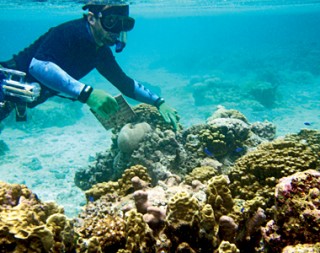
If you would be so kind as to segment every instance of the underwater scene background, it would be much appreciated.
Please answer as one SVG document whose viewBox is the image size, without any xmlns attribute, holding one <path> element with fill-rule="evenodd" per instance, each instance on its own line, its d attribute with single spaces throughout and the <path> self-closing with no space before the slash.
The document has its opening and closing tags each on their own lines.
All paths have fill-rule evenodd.
<svg viewBox="0 0 320 253">
<path fill-rule="evenodd" d="M 0 226 L 3 252 L 18 252 L 27 248 L 39 252 L 320 252 L 319 238 L 320 220 L 319 128 L 320 68 L 320 1 L 179 1 L 132 1 L 130 13 L 136 20 L 135 28 L 128 33 L 128 43 L 122 54 L 115 53 L 116 59 L 126 73 L 166 99 L 167 103 L 177 109 L 182 130 L 175 134 L 153 107 L 142 105 L 128 98 L 137 116 L 129 126 L 120 125 L 111 131 L 106 131 L 85 105 L 60 98 L 53 98 L 28 112 L 28 122 L 16 122 L 13 114 L 0 125 L 0 189 L 1 217 Z M 0 1 L 1 42 L 0 61 L 6 60 L 26 47 L 51 27 L 82 16 L 81 1 Z M 120 93 L 94 70 L 82 80 L 86 84 L 103 89 L 115 95 Z"/>
</svg>

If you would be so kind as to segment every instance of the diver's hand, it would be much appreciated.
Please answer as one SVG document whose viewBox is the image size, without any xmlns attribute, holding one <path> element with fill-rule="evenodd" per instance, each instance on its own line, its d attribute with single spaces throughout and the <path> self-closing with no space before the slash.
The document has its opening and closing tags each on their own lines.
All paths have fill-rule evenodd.
<svg viewBox="0 0 320 253">
<path fill-rule="evenodd" d="M 86 103 L 91 109 L 102 117 L 106 119 L 111 115 L 115 113 L 119 108 L 118 104 L 114 97 L 109 94 L 103 90 L 95 89 L 94 89 L 90 95 Z"/>
<path fill-rule="evenodd" d="M 161 115 L 166 122 L 171 124 L 173 126 L 174 130 L 174 131 L 178 131 L 179 129 L 177 117 L 177 111 L 169 106 L 165 103 L 162 103 L 159 107 L 158 109 Z"/>
</svg>

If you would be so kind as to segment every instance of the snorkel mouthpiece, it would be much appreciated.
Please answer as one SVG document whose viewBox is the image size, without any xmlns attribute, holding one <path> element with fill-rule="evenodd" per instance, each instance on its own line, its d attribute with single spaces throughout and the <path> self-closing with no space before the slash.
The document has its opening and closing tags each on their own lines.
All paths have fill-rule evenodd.
<svg viewBox="0 0 320 253">
<path fill-rule="evenodd" d="M 119 41 L 118 39 L 115 44 L 115 49 L 116 53 L 118 53 L 122 52 L 123 48 L 124 49 L 126 45 L 127 35 L 126 37 L 126 32 L 121 32 L 120 35 Z"/>
</svg>

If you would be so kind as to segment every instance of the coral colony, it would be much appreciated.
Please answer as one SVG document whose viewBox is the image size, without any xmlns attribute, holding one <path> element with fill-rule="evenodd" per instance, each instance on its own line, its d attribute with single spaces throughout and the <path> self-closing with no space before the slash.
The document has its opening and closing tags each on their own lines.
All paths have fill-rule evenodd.
<svg viewBox="0 0 320 253">
<path fill-rule="evenodd" d="M 87 202 L 79 216 L 72 219 L 65 217 L 63 208 L 53 203 L 44 203 L 24 185 L 1 183 L 0 192 L 1 209 L 0 230 L 0 252 L 69 252 L 94 253 L 98 252 L 119 253 L 168 253 L 277 252 L 320 252 L 320 174 L 319 170 L 320 140 L 320 132 L 308 129 L 301 130 L 298 134 L 292 134 L 275 140 L 275 126 L 269 122 L 250 123 L 240 112 L 221 107 L 203 124 L 195 125 L 176 134 L 172 130 L 170 125 L 164 124 L 158 112 L 150 106 L 140 105 L 134 108 L 137 117 L 126 125 L 115 128 L 113 132 L 112 146 L 106 151 L 97 155 L 95 160 L 86 168 L 77 172 L 75 179 L 76 185 L 85 191 Z"/>
</svg>

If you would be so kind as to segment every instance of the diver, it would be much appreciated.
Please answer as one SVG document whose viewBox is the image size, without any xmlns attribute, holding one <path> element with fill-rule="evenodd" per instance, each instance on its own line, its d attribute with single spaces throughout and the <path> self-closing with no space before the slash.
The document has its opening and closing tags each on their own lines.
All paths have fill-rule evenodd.
<svg viewBox="0 0 320 253">
<path fill-rule="evenodd" d="M 16 114 L 24 115 L 25 107 L 32 108 L 44 102 L 52 96 L 61 96 L 87 104 L 93 111 L 102 117 L 108 118 L 118 110 L 118 104 L 114 97 L 105 91 L 83 83 L 79 80 L 88 74 L 94 68 L 123 94 L 140 102 L 156 106 L 166 122 L 172 124 L 173 128 L 177 130 L 177 111 L 166 104 L 164 99 L 146 88 L 140 83 L 126 75 L 116 61 L 111 48 L 115 46 L 115 52 L 121 52 L 126 45 L 126 33 L 133 29 L 135 21 L 129 14 L 129 4 L 124 0 L 93 0 L 86 3 L 82 8 L 86 12 L 82 18 L 67 22 L 52 28 L 28 47 L 9 60 L 0 62 L 2 67 L 11 71 L 20 71 L 25 73 L 25 81 L 29 83 L 40 83 L 39 98 L 26 102 L 0 100 L 0 122 L 5 118 L 16 108 Z"/>
</svg>

